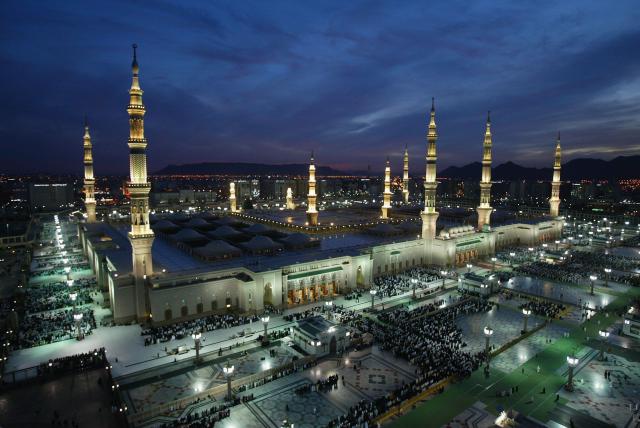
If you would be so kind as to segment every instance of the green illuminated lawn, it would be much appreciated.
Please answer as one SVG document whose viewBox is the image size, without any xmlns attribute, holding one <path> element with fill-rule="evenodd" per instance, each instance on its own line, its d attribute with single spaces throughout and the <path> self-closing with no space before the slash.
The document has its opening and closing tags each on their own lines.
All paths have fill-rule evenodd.
<svg viewBox="0 0 640 428">
<path fill-rule="evenodd" d="M 567 355 L 580 350 L 586 342 L 586 337 L 594 338 L 598 336 L 598 330 L 610 326 L 617 319 L 615 315 L 607 318 L 602 312 L 571 332 L 571 337 L 558 340 L 514 371 L 508 374 L 492 369 L 490 378 L 485 378 L 483 370 L 477 370 L 471 377 L 451 386 L 442 394 L 434 397 L 425 403 L 419 404 L 416 408 L 392 422 L 390 426 L 395 428 L 414 427 L 441 427 L 476 402 L 481 401 L 487 405 L 487 411 L 498 414 L 497 406 L 507 409 L 515 409 L 519 412 L 543 422 L 547 422 L 549 413 L 556 405 L 556 393 L 566 381 L 566 377 L 555 374 L 557 370 L 565 364 Z M 625 296 L 618 297 L 606 308 L 612 313 L 618 312 L 627 305 L 630 297 L 640 296 L 640 289 L 630 289 Z M 496 398 L 496 392 L 509 389 L 513 386 L 518 386 L 519 391 L 510 397 Z M 542 387 L 546 387 L 546 394 L 541 394 Z M 538 364 L 541 368 L 540 374 L 536 373 Z M 532 395 L 535 401 L 530 403 Z M 582 330 L 587 327 L 586 333 Z"/>
</svg>

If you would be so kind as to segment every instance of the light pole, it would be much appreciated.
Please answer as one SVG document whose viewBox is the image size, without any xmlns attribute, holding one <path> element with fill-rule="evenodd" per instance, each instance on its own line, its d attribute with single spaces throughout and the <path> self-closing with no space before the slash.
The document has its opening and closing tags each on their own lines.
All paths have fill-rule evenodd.
<svg viewBox="0 0 640 428">
<path fill-rule="evenodd" d="M 597 279 L 597 276 L 595 275 L 590 275 L 589 280 L 590 278 L 591 283 L 590 292 L 591 295 L 594 295 L 594 283 Z"/>
<path fill-rule="evenodd" d="M 413 299 L 416 299 L 416 288 L 417 280 L 416 278 L 412 278 L 411 280 L 413 291 Z"/>
<path fill-rule="evenodd" d="M 558 246 L 560 242 L 559 240 L 555 240 L 555 251 L 558 251 Z"/>
<path fill-rule="evenodd" d="M 516 253 L 514 252 L 510 252 L 510 266 L 514 265 L 513 264 L 513 258 L 515 257 Z"/>
<path fill-rule="evenodd" d="M 196 332 L 192 334 L 193 341 L 194 340 L 196 356 L 195 359 L 197 364 L 200 360 L 200 355 L 199 357 L 201 342 L 201 336 L 202 336 L 200 332 Z"/>
<path fill-rule="evenodd" d="M 448 271 L 442 270 L 441 269 L 440 273 L 442 277 L 442 285 L 443 289 L 445 287 L 445 283 L 447 272 Z"/>
<path fill-rule="evenodd" d="M 81 322 L 83 318 L 83 314 L 81 313 L 74 313 L 73 316 L 76 325 L 77 333 L 77 340 L 82 340 L 83 338 L 82 332 L 81 329 Z"/>
<path fill-rule="evenodd" d="M 573 391 L 574 390 L 573 379 L 573 374 L 574 368 L 578 365 L 579 361 L 579 359 L 572 355 L 571 356 L 567 356 L 568 369 L 568 380 L 566 385 L 565 383 L 565 390 L 569 391 Z"/>
<path fill-rule="evenodd" d="M 492 272 L 494 272 L 495 271 L 495 267 L 497 259 L 496 257 L 492 257 L 491 259 L 492 263 Z"/>
<path fill-rule="evenodd" d="M 227 400 L 230 401 L 232 400 L 232 396 L 231 381 L 233 374 L 234 370 L 234 366 L 229 364 L 229 362 L 227 362 L 223 368 L 223 372 L 227 380 Z"/>
<path fill-rule="evenodd" d="M 261 322 L 262 320 L 264 330 L 263 331 L 263 335 L 262 344 L 266 346 L 269 342 L 268 333 L 267 334 L 268 325 L 270 318 L 268 315 L 265 315 L 261 317 Z M 325 303 L 329 303 L 331 302 L 327 302 Z"/>
<path fill-rule="evenodd" d="M 610 268 L 606 268 L 604 269 L 605 275 L 605 287 L 608 287 L 608 283 L 610 274 L 612 270 Z"/>
<path fill-rule="evenodd" d="M 473 266 L 473 265 L 469 263 L 465 266 L 467 267 L 467 271 L 468 275 L 470 273 Z"/>
<path fill-rule="evenodd" d="M 610 334 L 608 331 L 604 330 L 599 330 L 599 335 L 603 343 L 599 353 L 598 360 L 603 361 L 604 359 L 604 349 L 606 345 L 606 342 Z"/>
<path fill-rule="evenodd" d="M 531 310 L 527 308 L 523 308 L 522 311 L 524 320 L 524 324 L 523 333 L 526 333 L 527 331 L 527 325 L 528 319 L 531 313 Z"/>
<path fill-rule="evenodd" d="M 484 333 L 486 340 L 485 344 L 486 360 L 486 366 L 487 370 L 489 369 L 490 359 L 490 337 L 491 337 L 493 333 L 493 329 L 489 326 L 485 326 L 484 329 Z"/>
<path fill-rule="evenodd" d="M 373 311 L 374 305 L 375 295 L 377 294 L 377 290 L 376 289 L 372 289 L 369 291 L 371 295 L 371 308 Z"/>
<path fill-rule="evenodd" d="M 70 293 L 69 296 L 70 300 L 71 299 L 73 306 L 73 311 L 75 314 L 76 310 L 76 305 L 77 293 Z"/>
<path fill-rule="evenodd" d="M 483 283 L 480 284 L 481 293 L 481 298 L 485 298 L 486 297 L 488 293 L 487 290 L 489 286 L 489 285 L 483 282 Z"/>
</svg>

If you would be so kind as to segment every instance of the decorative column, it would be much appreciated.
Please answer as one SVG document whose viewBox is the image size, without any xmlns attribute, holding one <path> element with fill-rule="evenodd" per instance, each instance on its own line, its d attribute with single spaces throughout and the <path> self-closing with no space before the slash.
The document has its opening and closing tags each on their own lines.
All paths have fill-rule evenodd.
<svg viewBox="0 0 640 428">
<path fill-rule="evenodd" d="M 137 61 L 136 51 L 137 45 L 133 44 L 132 83 L 129 91 L 130 99 L 127 109 L 129 115 L 130 135 L 128 142 L 130 153 L 130 180 L 128 185 L 131 201 L 131 229 L 128 235 L 132 247 L 133 271 L 135 286 L 134 294 L 136 319 L 140 322 L 147 320 L 150 313 L 147 300 L 147 276 L 153 273 L 152 253 L 151 249 L 154 238 L 154 234 L 150 227 L 149 218 L 149 194 L 151 186 L 147 179 L 147 162 L 146 155 L 147 141 L 144 134 L 144 115 L 146 110 L 142 100 L 142 91 L 139 84 L 139 67 Z"/>
<path fill-rule="evenodd" d="M 312 151 L 309 168 L 308 193 L 308 207 L 306 212 L 307 216 L 307 221 L 309 226 L 317 226 L 318 222 L 318 212 L 316 208 L 316 184 L 315 173 L 314 156 Z"/>
<path fill-rule="evenodd" d="M 95 189 L 95 183 L 93 167 L 92 150 L 92 146 L 88 123 L 85 116 L 83 143 L 84 155 L 84 183 L 85 207 L 87 215 L 87 222 L 90 223 L 96 222 L 96 212 Z"/>
<path fill-rule="evenodd" d="M 391 197 L 392 195 L 390 187 L 390 163 L 388 157 L 387 159 L 385 169 L 384 181 L 383 204 L 381 210 L 381 219 L 388 219 L 389 210 L 391 209 Z"/>
<path fill-rule="evenodd" d="M 480 204 L 477 209 L 478 217 L 478 230 L 482 231 L 485 224 L 490 225 L 490 216 L 492 211 L 491 202 L 491 174 L 492 152 L 492 137 L 490 127 L 490 111 L 487 117 L 486 129 L 483 146 L 482 175 L 480 185 Z"/>
<path fill-rule="evenodd" d="M 403 200 L 406 205 L 409 201 L 409 160 L 408 149 L 405 145 L 405 149 L 403 165 Z"/>
<path fill-rule="evenodd" d="M 551 193 L 551 197 L 549 201 L 550 209 L 549 215 L 552 217 L 556 217 L 559 215 L 560 195 L 560 189 L 561 181 L 560 177 L 561 169 L 561 156 L 560 133 L 558 133 L 556 149 L 555 150 L 555 156 L 552 186 Z"/>
<path fill-rule="evenodd" d="M 235 184 L 234 182 L 230 182 L 230 197 L 229 195 L 230 211 L 236 213 L 237 211 L 237 204 L 235 188 Z"/>
<path fill-rule="evenodd" d="M 436 191 L 437 187 L 436 176 L 436 147 L 437 135 L 435 119 L 435 101 L 432 97 L 432 106 L 430 116 L 430 120 L 427 138 L 426 171 L 424 186 L 425 190 L 425 196 L 424 209 L 421 213 L 422 223 L 422 235 L 423 239 L 431 239 L 435 238 L 436 232 L 436 223 L 438 216 L 436 209 Z"/>
</svg>

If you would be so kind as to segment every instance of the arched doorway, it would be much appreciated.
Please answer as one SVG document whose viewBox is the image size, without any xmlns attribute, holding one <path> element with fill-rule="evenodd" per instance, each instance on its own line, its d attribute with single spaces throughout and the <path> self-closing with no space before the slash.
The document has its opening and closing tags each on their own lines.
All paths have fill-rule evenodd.
<svg viewBox="0 0 640 428">
<path fill-rule="evenodd" d="M 329 346 L 329 353 L 331 354 L 335 354 L 337 349 L 337 341 L 335 336 L 333 336 L 330 341 Z"/>
<path fill-rule="evenodd" d="M 264 287 L 264 292 L 263 301 L 264 305 L 272 305 L 273 294 L 272 287 L 270 283 L 267 283 Z"/>
</svg>

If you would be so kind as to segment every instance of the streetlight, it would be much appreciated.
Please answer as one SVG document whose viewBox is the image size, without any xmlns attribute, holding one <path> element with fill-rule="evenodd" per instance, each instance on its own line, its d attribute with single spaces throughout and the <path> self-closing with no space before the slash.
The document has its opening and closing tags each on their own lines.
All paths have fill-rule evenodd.
<svg viewBox="0 0 640 428">
<path fill-rule="evenodd" d="M 516 253 L 515 252 L 511 252 L 509 253 L 510 257 L 510 266 L 514 265 L 513 264 L 513 259 L 516 255 Z"/>
<path fill-rule="evenodd" d="M 492 272 L 494 272 L 495 271 L 495 267 L 497 259 L 496 257 L 492 257 L 491 259 L 492 263 Z"/>
<path fill-rule="evenodd" d="M 413 299 L 416 299 L 416 286 L 417 282 L 418 282 L 416 278 L 412 278 L 411 280 L 413 291 Z"/>
<path fill-rule="evenodd" d="M 485 326 L 484 329 L 484 333 L 486 340 L 485 344 L 486 360 L 486 366 L 487 370 L 489 369 L 490 357 L 490 337 L 491 337 L 493 333 L 493 329 L 489 326 Z"/>
<path fill-rule="evenodd" d="M 574 390 L 573 379 L 573 373 L 574 369 L 579 363 L 579 359 L 572 355 L 571 356 L 567 356 L 567 361 L 569 370 L 568 373 L 568 380 L 566 385 L 565 383 L 565 389 L 568 391 L 572 391 Z"/>
<path fill-rule="evenodd" d="M 483 283 L 480 284 L 481 293 L 481 297 L 484 298 L 488 293 L 487 294 L 487 290 L 489 286 L 489 285 L 483 282 Z"/>
<path fill-rule="evenodd" d="M 599 353 L 598 359 L 601 361 L 604 360 L 604 350 L 606 343 L 607 340 L 610 334 L 608 331 L 604 330 L 599 330 L 599 335 L 603 343 Z"/>
<path fill-rule="evenodd" d="M 527 308 L 523 308 L 522 311 L 524 319 L 524 324 L 523 333 L 526 333 L 527 331 L 527 327 L 528 317 L 530 316 L 531 312 L 531 310 Z"/>
<path fill-rule="evenodd" d="M 73 311 L 75 314 L 76 306 L 76 301 L 78 294 L 74 292 L 69 294 L 69 298 L 71 299 L 73 306 Z"/>
<path fill-rule="evenodd" d="M 374 305 L 375 295 L 377 294 L 377 290 L 376 289 L 372 289 L 369 291 L 371 295 L 371 307 L 373 311 Z"/>
<path fill-rule="evenodd" d="M 227 400 L 230 401 L 232 400 L 232 396 L 231 381 L 233 374 L 234 370 L 234 366 L 229 364 L 228 360 L 223 369 L 224 376 L 227 378 Z"/>
<path fill-rule="evenodd" d="M 559 240 L 555 240 L 555 251 L 558 251 L 558 246 L 560 242 Z"/>
<path fill-rule="evenodd" d="M 470 273 L 473 266 L 473 265 L 469 263 L 466 265 L 467 269 L 467 273 Z"/>
<path fill-rule="evenodd" d="M 589 280 L 590 278 L 591 283 L 590 294 L 593 295 L 594 295 L 594 282 L 597 280 L 597 276 L 595 275 L 590 275 Z"/>
<path fill-rule="evenodd" d="M 445 287 L 445 283 L 447 272 L 448 271 L 442 270 L 441 269 L 440 273 L 442 277 L 442 285 L 443 289 Z"/>
<path fill-rule="evenodd" d="M 605 287 L 608 287 L 608 283 L 610 274 L 612 270 L 610 268 L 606 268 L 604 269 L 605 275 Z"/>
<path fill-rule="evenodd" d="M 77 340 L 82 340 L 83 336 L 82 335 L 81 326 L 81 322 L 83 318 L 83 314 L 81 313 L 73 313 L 73 318 L 75 322 L 77 330 Z"/>
<path fill-rule="evenodd" d="M 196 357 L 195 359 L 196 363 L 199 362 L 200 358 L 199 354 L 200 350 L 201 340 L 201 336 L 202 336 L 201 332 L 196 332 L 191 335 L 192 339 L 193 338 L 195 346 Z"/>
<path fill-rule="evenodd" d="M 267 331 L 268 325 L 270 318 L 268 315 L 261 316 L 261 320 L 263 324 L 264 329 L 262 343 L 264 345 L 268 344 L 269 342 Z M 325 302 L 328 303 L 330 302 Z"/>
</svg>

